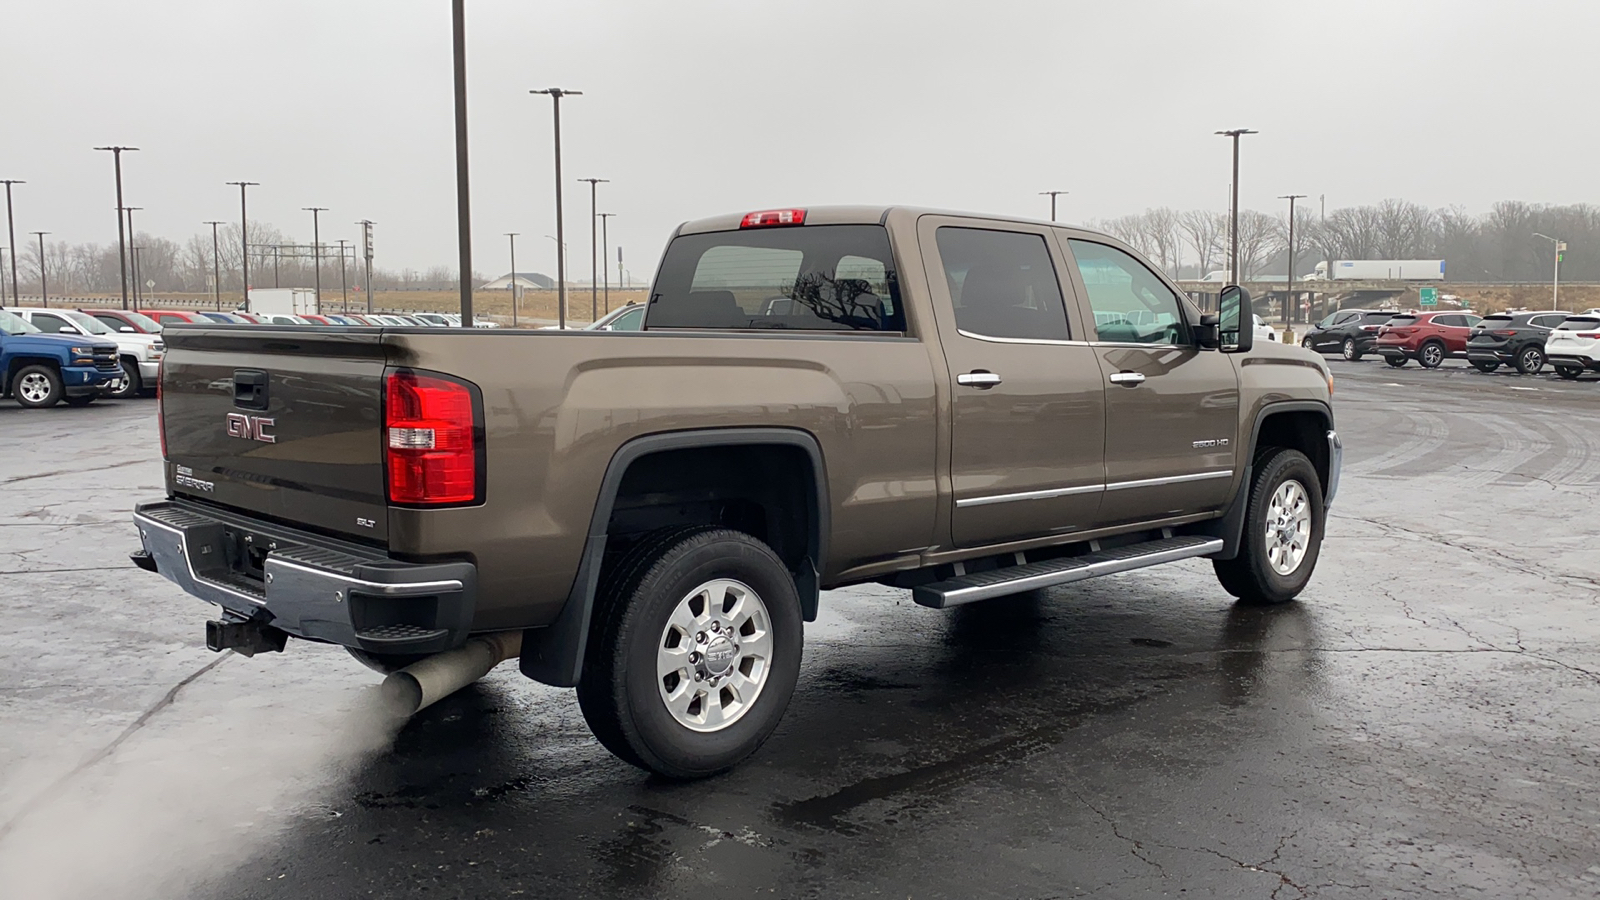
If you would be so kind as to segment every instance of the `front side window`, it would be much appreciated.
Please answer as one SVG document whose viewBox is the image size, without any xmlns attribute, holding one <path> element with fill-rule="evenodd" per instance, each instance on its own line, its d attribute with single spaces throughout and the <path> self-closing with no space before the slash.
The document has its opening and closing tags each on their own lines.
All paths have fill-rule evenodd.
<svg viewBox="0 0 1600 900">
<path fill-rule="evenodd" d="M 968 334 L 990 337 L 1042 340 L 1068 340 L 1069 333 L 1063 297 L 1045 238 L 1037 234 L 948 226 L 936 229 L 936 241 L 954 308 L 957 327 Z"/>
<path fill-rule="evenodd" d="M 887 230 L 877 225 L 828 225 L 751 229 L 679 236 L 670 243 L 644 317 L 647 331 L 661 328 L 902 332 L 907 328 Z"/>
<path fill-rule="evenodd" d="M 1171 345 L 1186 343 L 1182 338 L 1183 322 L 1177 295 L 1149 269 L 1129 254 L 1110 246 L 1073 239 L 1069 243 L 1094 311 L 1099 341 L 1107 342 Z"/>
</svg>

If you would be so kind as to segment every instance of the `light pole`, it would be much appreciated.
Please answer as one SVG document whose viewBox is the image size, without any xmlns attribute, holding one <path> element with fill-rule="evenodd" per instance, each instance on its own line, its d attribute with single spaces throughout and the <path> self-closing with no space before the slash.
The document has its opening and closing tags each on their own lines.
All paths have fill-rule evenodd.
<svg viewBox="0 0 1600 900">
<path fill-rule="evenodd" d="M 1294 284 L 1295 258 L 1294 236 L 1295 216 L 1295 202 L 1307 195 L 1292 195 L 1280 195 L 1279 199 L 1289 199 L 1288 250 L 1288 270 L 1282 320 L 1285 326 L 1290 323 L 1290 311 L 1289 306 L 1292 299 Z M 1288 334 L 1286 327 L 1286 340 L 1293 336 Z"/>
<path fill-rule="evenodd" d="M 589 178 L 583 178 L 577 180 L 591 183 L 591 323 L 598 318 L 598 265 L 596 251 L 597 230 L 595 221 L 597 212 L 596 197 L 597 183 L 609 183 L 609 179 Z"/>
<path fill-rule="evenodd" d="M 464 0 L 452 0 L 456 165 L 458 204 L 459 286 L 461 317 L 467 327 L 473 327 L 471 241 L 468 139 L 468 125 L 466 95 Z"/>
<path fill-rule="evenodd" d="M 372 227 L 375 223 L 371 220 L 361 220 L 355 224 L 362 225 L 362 247 L 365 266 L 365 289 L 366 311 L 369 315 L 372 311 L 373 300 L 372 293 L 372 264 L 373 252 Z"/>
<path fill-rule="evenodd" d="M 345 239 L 338 239 L 341 267 L 341 313 L 348 313 L 348 295 L 346 257 L 346 247 L 349 242 Z"/>
<path fill-rule="evenodd" d="M 214 220 L 203 223 L 211 225 L 213 232 L 213 273 L 214 297 L 217 311 L 221 311 L 222 307 L 220 296 L 220 273 L 219 252 L 218 227 L 223 222 Z"/>
<path fill-rule="evenodd" d="M 44 231 L 30 232 L 38 237 L 42 305 L 48 308 L 48 296 L 44 236 L 51 233 Z"/>
<path fill-rule="evenodd" d="M 1559 309 L 1559 271 L 1563 253 L 1567 247 L 1566 242 L 1540 233 L 1533 233 L 1534 236 L 1550 241 L 1554 244 L 1553 282 L 1552 309 Z"/>
<path fill-rule="evenodd" d="M 1053 222 L 1057 221 L 1057 199 L 1058 195 L 1067 194 L 1067 191 L 1041 191 L 1039 195 L 1048 195 L 1050 199 L 1051 212 L 1050 219 Z"/>
<path fill-rule="evenodd" d="M 607 230 L 608 220 L 615 213 L 597 213 L 601 223 L 601 260 L 605 259 L 609 252 Z M 609 274 L 606 264 L 601 262 L 604 311 L 609 314 Z"/>
<path fill-rule="evenodd" d="M 8 244 L 11 254 L 11 276 L 13 305 L 16 305 L 19 301 L 16 261 L 17 256 L 12 205 L 12 185 L 26 183 L 25 181 L 13 179 L 3 179 L 0 183 L 4 183 L 6 188 L 7 217 L 8 225 Z M 0 293 L 0 303 L 4 300 L 3 293 Z M 120 229 L 120 213 L 119 215 L 119 231 Z"/>
<path fill-rule="evenodd" d="M 1242 281 L 1243 277 L 1238 268 L 1238 243 L 1239 139 L 1242 135 L 1259 133 L 1248 129 L 1233 129 L 1215 132 L 1215 134 L 1231 137 L 1233 146 L 1232 176 L 1230 208 L 1230 245 L 1229 280 L 1237 283 Z"/>
<path fill-rule="evenodd" d="M 116 187 L 117 211 L 119 223 L 119 273 L 121 280 L 121 292 L 122 306 L 125 311 L 129 308 L 128 276 L 128 265 L 126 244 L 132 240 L 124 238 L 122 215 L 123 211 L 123 199 L 122 178 L 120 161 L 121 153 L 125 151 L 136 151 L 140 148 L 124 146 L 106 146 L 93 148 L 98 151 L 108 151 L 113 153 Z"/>
<path fill-rule="evenodd" d="M 556 232 L 555 239 L 560 249 L 558 256 L 558 323 L 560 328 L 565 329 L 566 313 L 566 293 L 565 248 L 562 201 L 561 151 L 560 128 L 560 101 L 563 96 L 572 96 L 581 95 L 582 91 L 575 91 L 558 88 L 549 88 L 540 90 L 531 90 L 530 94 L 542 94 L 551 96 L 553 101 L 554 119 L 554 154 L 555 176 Z"/>
<path fill-rule="evenodd" d="M 319 215 L 321 211 L 326 211 L 326 208 L 316 207 L 307 207 L 302 210 L 313 212 L 313 248 L 315 300 L 318 314 L 321 314 L 320 268 L 320 246 Z"/>
<path fill-rule="evenodd" d="M 248 186 L 256 186 L 257 183 L 245 181 L 235 181 L 226 183 L 239 186 L 241 203 L 241 227 L 242 291 L 243 301 L 240 308 L 248 312 L 250 308 L 248 294 L 250 287 L 248 261 L 248 238 L 247 223 L 246 190 Z"/>
<path fill-rule="evenodd" d="M 133 212 L 142 210 L 144 208 L 124 207 L 127 220 L 127 241 L 129 249 L 130 261 L 129 271 L 132 277 L 134 306 L 136 308 L 142 305 L 142 294 L 139 279 L 138 257 L 133 219 Z"/>
<path fill-rule="evenodd" d="M 515 238 L 520 233 L 506 233 L 510 241 L 511 291 L 511 305 L 513 316 L 513 327 L 517 327 L 518 321 L 518 290 L 517 275 L 515 263 Z"/>
</svg>

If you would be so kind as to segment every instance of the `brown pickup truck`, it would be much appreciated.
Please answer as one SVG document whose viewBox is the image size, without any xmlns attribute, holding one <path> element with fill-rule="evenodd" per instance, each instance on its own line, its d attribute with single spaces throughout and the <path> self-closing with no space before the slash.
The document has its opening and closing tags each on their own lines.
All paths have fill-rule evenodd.
<svg viewBox="0 0 1600 900">
<path fill-rule="evenodd" d="M 776 727 L 798 678 L 803 622 L 816 618 L 821 591 L 867 581 L 899 586 L 933 609 L 1184 559 L 1210 558 L 1223 588 L 1244 602 L 1288 602 L 1309 582 L 1341 467 L 1327 366 L 1302 348 L 1253 342 L 1249 296 L 1230 286 L 1211 317 L 1131 248 L 1104 234 L 1046 223 L 905 208 L 845 207 L 761 211 L 687 222 L 670 239 L 637 332 L 246 326 L 169 326 L 160 401 L 168 499 L 138 506 L 139 564 L 222 609 L 206 626 L 209 647 L 248 653 L 282 649 L 289 637 L 341 645 L 381 672 L 398 705 L 414 710 L 514 657 L 528 678 L 575 688 L 596 737 L 624 760 L 671 777 L 711 775 L 752 754 Z"/>
</svg>

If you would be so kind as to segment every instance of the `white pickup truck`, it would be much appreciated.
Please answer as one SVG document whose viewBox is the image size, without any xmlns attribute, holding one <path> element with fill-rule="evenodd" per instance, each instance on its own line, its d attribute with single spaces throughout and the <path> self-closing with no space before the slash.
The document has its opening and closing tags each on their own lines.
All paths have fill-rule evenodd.
<svg viewBox="0 0 1600 900">
<path fill-rule="evenodd" d="M 119 361 L 124 374 L 121 387 L 106 395 L 114 399 L 125 399 L 137 396 L 146 389 L 153 390 L 157 383 L 164 344 L 160 335 L 114 331 L 89 314 L 73 310 L 33 307 L 21 307 L 9 309 L 46 334 L 91 335 L 114 341 L 117 345 Z"/>
</svg>

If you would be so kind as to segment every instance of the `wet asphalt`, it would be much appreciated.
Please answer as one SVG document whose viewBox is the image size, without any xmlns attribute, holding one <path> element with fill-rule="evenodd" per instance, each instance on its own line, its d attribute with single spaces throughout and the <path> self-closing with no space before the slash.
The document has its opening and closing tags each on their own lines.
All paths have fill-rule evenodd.
<svg viewBox="0 0 1600 900">
<path fill-rule="evenodd" d="M 756 757 L 730 775 L 687 785 L 656 780 L 612 758 L 590 738 L 572 694 L 526 682 L 510 666 L 417 716 L 397 734 L 367 713 L 374 677 L 337 649 L 296 643 L 282 656 L 214 656 L 202 646 L 207 607 L 125 561 L 136 544 L 127 509 L 161 493 L 153 407 L 149 400 L 37 412 L 0 407 L 0 896 L 14 897 L 878 897 L 904 898 L 1225 897 L 1596 897 L 1600 888 L 1600 381 L 1479 374 L 1454 362 L 1438 372 L 1335 361 L 1337 422 L 1347 447 L 1345 475 L 1315 578 L 1299 602 L 1269 610 L 1233 607 L 1204 562 L 1189 562 L 937 613 L 912 605 L 905 591 L 869 586 L 825 594 L 822 619 L 809 628 L 802 680 L 781 729 Z"/>
</svg>

